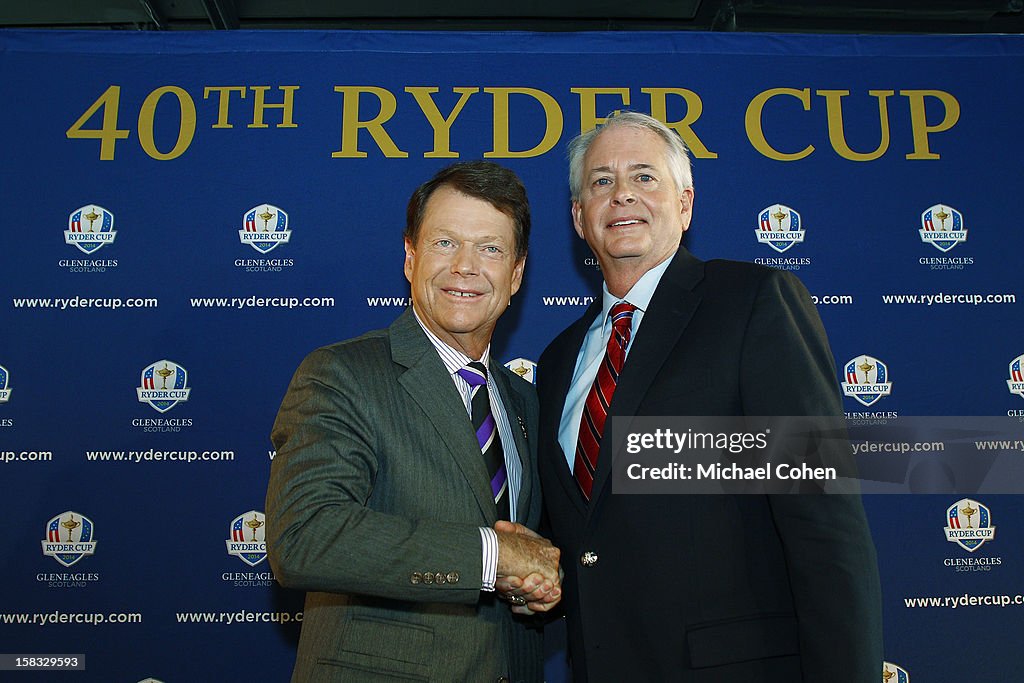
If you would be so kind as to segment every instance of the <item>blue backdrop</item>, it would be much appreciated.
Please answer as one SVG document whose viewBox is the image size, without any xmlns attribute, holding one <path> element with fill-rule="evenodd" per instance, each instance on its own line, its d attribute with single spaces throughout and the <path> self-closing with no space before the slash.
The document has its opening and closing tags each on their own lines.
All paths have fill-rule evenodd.
<svg viewBox="0 0 1024 683">
<path fill-rule="evenodd" d="M 19 674 L 17 680 L 184 681 L 287 680 L 298 635 L 302 596 L 276 587 L 263 551 L 262 507 L 272 453 L 268 432 L 291 373 L 308 350 L 390 323 L 406 303 L 401 234 L 406 201 L 414 187 L 453 159 L 491 158 L 512 167 L 528 185 L 535 226 L 524 286 L 500 325 L 493 350 L 501 360 L 536 359 L 550 338 L 581 314 L 601 284 L 594 260 L 570 227 L 564 144 L 616 108 L 650 112 L 678 129 L 695 154 L 696 215 L 686 243 L 697 256 L 752 260 L 795 271 L 813 293 L 829 333 L 850 422 L 888 422 L 916 415 L 1023 415 L 1020 230 L 1024 40 L 1015 36 L 880 37 L 637 33 L 550 35 L 514 33 L 248 32 L 202 33 L 1 32 L 0 37 L 3 250 L 0 361 L 0 515 L 5 533 L 0 561 L 0 653 L 85 653 L 86 672 Z M 866 503 L 883 570 L 887 668 L 905 681 L 1013 680 L 1024 626 L 1020 497 L 870 496 Z M 948 542 L 949 512 L 967 507 L 991 534 L 982 544 Z"/>
</svg>

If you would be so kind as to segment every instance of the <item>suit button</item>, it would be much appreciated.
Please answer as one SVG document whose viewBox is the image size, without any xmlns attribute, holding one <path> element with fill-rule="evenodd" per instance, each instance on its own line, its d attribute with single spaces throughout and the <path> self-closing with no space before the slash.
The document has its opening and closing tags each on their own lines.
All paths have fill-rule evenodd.
<svg viewBox="0 0 1024 683">
<path fill-rule="evenodd" d="M 581 565 L 585 567 L 591 567 L 597 564 L 598 560 L 598 556 L 595 552 L 591 551 L 586 551 L 581 554 L 580 561 Z"/>
<path fill-rule="evenodd" d="M 422 576 L 424 584 L 432 584 L 434 580 L 434 574 L 431 572 L 424 572 Z"/>
<path fill-rule="evenodd" d="M 496 683 L 509 683 L 510 679 L 506 676 L 500 676 L 496 679 Z"/>
<path fill-rule="evenodd" d="M 447 575 L 447 579 L 448 583 L 458 583 L 460 579 L 460 576 L 458 572 L 449 572 Z"/>
<path fill-rule="evenodd" d="M 422 576 L 420 572 L 413 572 L 410 577 L 410 582 L 413 584 L 418 584 L 422 581 Z"/>
<path fill-rule="evenodd" d="M 442 584 L 446 583 L 447 579 L 445 574 L 441 572 L 437 572 L 433 575 L 437 584 Z"/>
</svg>

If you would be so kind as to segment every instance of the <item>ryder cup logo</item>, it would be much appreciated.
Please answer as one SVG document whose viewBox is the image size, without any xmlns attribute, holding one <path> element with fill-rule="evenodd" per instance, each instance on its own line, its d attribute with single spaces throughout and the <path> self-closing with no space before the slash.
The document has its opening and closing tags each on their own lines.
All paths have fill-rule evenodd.
<svg viewBox="0 0 1024 683">
<path fill-rule="evenodd" d="M 235 518 L 230 525 L 231 538 L 226 540 L 228 554 L 237 557 L 250 566 L 254 566 L 266 559 L 265 524 L 265 518 L 264 513 L 252 510 Z"/>
<path fill-rule="evenodd" d="M 987 541 L 994 539 L 996 528 L 991 525 L 991 516 L 989 508 L 977 501 L 965 498 L 960 500 L 948 508 L 946 516 L 949 524 L 945 529 L 947 541 L 956 543 L 968 551 L 973 552 L 979 548 Z"/>
<path fill-rule="evenodd" d="M 504 364 L 506 368 L 530 383 L 536 384 L 536 377 L 537 367 L 536 363 L 524 358 L 516 358 Z"/>
<path fill-rule="evenodd" d="M 864 355 L 853 358 L 845 364 L 845 381 L 841 383 L 844 395 L 854 398 L 865 406 L 870 406 L 882 397 L 891 394 L 892 383 L 888 381 L 888 369 L 885 363 L 871 356 Z"/>
<path fill-rule="evenodd" d="M 882 683 L 909 683 L 910 679 L 907 671 L 898 665 L 888 662 L 883 662 L 882 679 Z"/>
<path fill-rule="evenodd" d="M 268 253 L 279 245 L 289 241 L 291 232 L 288 228 L 288 215 L 278 207 L 267 204 L 261 204 L 246 212 L 243 219 L 243 229 L 239 231 L 240 243 L 249 245 L 262 254 Z"/>
<path fill-rule="evenodd" d="M 112 213 L 98 205 L 86 205 L 69 214 L 68 229 L 64 234 L 66 243 L 73 245 L 86 254 L 91 254 L 103 246 L 114 242 L 117 233 L 113 230 L 114 218 Z"/>
<path fill-rule="evenodd" d="M 163 413 L 174 407 L 178 402 L 187 401 L 191 390 L 187 386 L 187 373 L 185 369 L 176 363 L 168 360 L 160 360 L 144 368 L 141 375 L 141 386 L 136 389 L 139 402 L 147 403 L 157 411 Z"/>
<path fill-rule="evenodd" d="M 70 567 L 85 556 L 94 554 L 97 543 L 93 540 L 94 536 L 94 526 L 91 520 L 77 512 L 68 511 L 51 519 L 46 526 L 46 537 L 42 542 L 42 548 L 44 556 L 50 556 L 66 567 Z"/>
<path fill-rule="evenodd" d="M 758 228 L 755 232 L 759 243 L 766 244 L 780 253 L 784 252 L 797 243 L 802 243 L 804 239 L 804 232 L 799 214 L 789 207 L 779 204 L 775 204 L 766 208 L 759 213 Z"/>
<path fill-rule="evenodd" d="M 1022 363 L 1024 363 L 1024 353 L 1010 362 L 1009 367 L 1009 377 L 1007 384 L 1010 393 L 1018 395 L 1024 398 L 1024 374 L 1022 374 Z M 0 368 L 0 374 L 4 370 Z M 4 385 L 1 381 L 0 385 Z"/>
<path fill-rule="evenodd" d="M 8 401 L 12 391 L 9 387 L 9 372 L 2 366 L 0 366 L 0 404 Z"/>
<path fill-rule="evenodd" d="M 959 243 L 967 241 L 967 231 L 964 226 L 962 213 L 949 206 L 937 204 L 924 211 L 921 216 L 922 228 L 919 232 L 923 243 L 930 244 L 943 252 L 948 252 Z"/>
</svg>

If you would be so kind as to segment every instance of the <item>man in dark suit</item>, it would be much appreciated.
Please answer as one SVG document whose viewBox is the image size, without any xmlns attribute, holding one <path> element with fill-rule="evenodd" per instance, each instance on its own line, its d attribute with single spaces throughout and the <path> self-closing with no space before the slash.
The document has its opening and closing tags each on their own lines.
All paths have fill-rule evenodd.
<svg viewBox="0 0 1024 683">
<path fill-rule="evenodd" d="M 570 145 L 570 178 L 574 227 L 597 257 L 604 277 L 604 296 L 550 344 L 539 361 L 540 471 L 552 541 L 562 549 L 570 660 L 575 681 L 680 681 L 734 683 L 876 683 L 882 662 L 880 592 L 875 553 L 859 497 L 838 495 L 625 495 L 611 492 L 612 439 L 603 437 L 615 416 L 842 415 L 834 364 L 823 327 L 805 288 L 790 274 L 743 263 L 698 260 L 679 244 L 691 221 L 694 195 L 686 147 L 674 132 L 646 115 L 624 112 Z"/>
<path fill-rule="evenodd" d="M 451 165 L 415 191 L 407 211 L 404 271 L 411 284 L 412 306 L 389 327 L 314 351 L 298 367 L 271 433 L 276 448 L 267 495 L 267 545 L 271 565 L 281 585 L 308 591 L 293 681 L 542 681 L 540 633 L 507 604 L 514 601 L 522 612 L 544 611 L 558 602 L 558 548 L 524 529 L 538 525 L 540 504 L 535 455 L 538 414 L 533 388 L 490 357 L 490 340 L 496 322 L 521 284 L 531 220 L 524 187 L 511 171 L 486 161 Z M 503 602 L 494 590 L 497 579 L 509 575 L 527 578 Z"/>
</svg>

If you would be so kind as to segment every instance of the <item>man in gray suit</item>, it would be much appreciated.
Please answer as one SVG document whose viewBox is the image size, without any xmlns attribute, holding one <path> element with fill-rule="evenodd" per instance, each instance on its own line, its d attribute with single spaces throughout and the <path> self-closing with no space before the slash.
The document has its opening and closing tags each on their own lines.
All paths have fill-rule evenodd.
<svg viewBox="0 0 1024 683">
<path fill-rule="evenodd" d="M 521 284 L 531 222 L 525 190 L 514 173 L 490 162 L 465 162 L 445 168 L 414 192 L 407 211 L 404 272 L 411 285 L 412 307 L 387 328 L 316 350 L 300 364 L 285 396 L 271 435 L 276 448 L 267 495 L 267 546 L 271 565 L 280 584 L 308 592 L 293 681 L 542 681 L 542 647 L 539 632 L 523 614 L 548 610 L 559 600 L 558 549 L 534 533 L 541 512 L 536 467 L 537 403 L 533 387 L 490 358 L 490 340 L 496 322 Z"/>
</svg>

